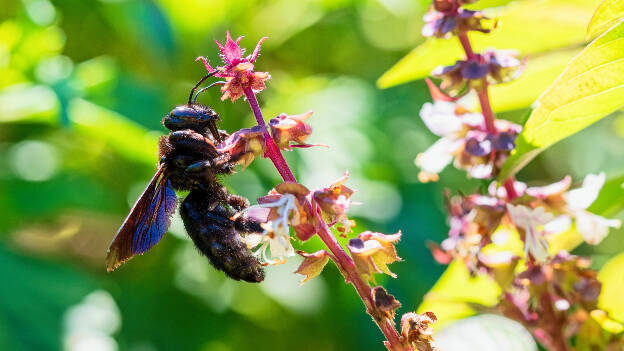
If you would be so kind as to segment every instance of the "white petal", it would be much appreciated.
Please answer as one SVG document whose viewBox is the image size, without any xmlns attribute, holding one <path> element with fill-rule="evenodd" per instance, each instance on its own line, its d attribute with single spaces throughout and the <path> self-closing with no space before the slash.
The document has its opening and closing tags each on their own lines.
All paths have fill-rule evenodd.
<svg viewBox="0 0 624 351">
<path fill-rule="evenodd" d="M 563 195 L 569 207 L 572 211 L 586 209 L 595 201 L 599 193 L 605 182 L 606 177 L 604 172 L 597 175 L 591 174 L 586 175 L 581 188 L 575 189 L 567 192 Z"/>
<path fill-rule="evenodd" d="M 561 233 L 568 230 L 571 226 L 571 217 L 567 215 L 562 215 L 557 217 L 553 220 L 549 222 L 544 225 L 544 230 L 545 234 L 554 234 Z"/>
<path fill-rule="evenodd" d="M 466 113 L 461 115 L 461 120 L 462 118 L 463 123 L 473 127 L 478 127 L 484 125 L 484 118 L 482 114 L 478 113 Z"/>
<path fill-rule="evenodd" d="M 548 257 L 548 245 L 546 241 L 543 236 L 536 232 L 532 230 L 526 232 L 526 245 L 525 252 L 527 251 L 531 253 L 531 254 L 537 262 L 545 262 Z"/>
<path fill-rule="evenodd" d="M 425 103 L 420 112 L 421 118 L 430 131 L 439 136 L 447 136 L 462 129 L 463 125 L 462 121 L 455 113 L 455 103 L 443 101 L 437 101 L 433 103 Z"/>
<path fill-rule="evenodd" d="M 578 231 L 583 237 L 586 242 L 593 245 L 600 243 L 608 234 L 610 228 L 620 228 L 621 222 L 616 219 L 608 219 L 586 211 L 579 211 L 575 213 L 576 217 L 576 227 Z"/>
<path fill-rule="evenodd" d="M 263 235 L 258 233 L 249 233 L 243 237 L 243 242 L 245 242 L 248 248 L 251 249 L 256 247 L 261 243 L 263 239 Z"/>
<path fill-rule="evenodd" d="M 282 258 L 292 256 L 296 255 L 295 254 L 293 246 L 290 243 L 290 241 L 286 242 L 281 237 L 276 235 L 277 236 L 269 241 L 270 249 L 271 254 L 272 258 Z"/>
<path fill-rule="evenodd" d="M 531 227 L 529 220 L 529 208 L 525 206 L 519 205 L 515 206 L 508 203 L 507 206 L 507 211 L 513 223 L 517 226 L 522 228 L 526 230 Z"/>
<path fill-rule="evenodd" d="M 470 176 L 476 179 L 482 179 L 491 178 L 492 176 L 493 166 L 490 162 L 485 164 L 480 164 L 473 166 L 468 169 L 468 172 Z"/>
<path fill-rule="evenodd" d="M 542 199 L 546 198 L 550 196 L 563 193 L 564 191 L 568 189 L 571 183 L 571 176 L 566 176 L 560 181 L 545 186 L 537 187 L 531 187 L 526 189 L 526 193 L 531 196 Z"/>
<path fill-rule="evenodd" d="M 554 216 L 550 213 L 546 212 L 543 207 L 539 207 L 532 209 L 522 205 L 515 206 L 507 203 L 507 209 L 513 223 L 517 226 L 519 226 L 528 231 L 534 230 L 537 226 L 543 225 L 553 220 Z"/>
<path fill-rule="evenodd" d="M 451 162 L 453 157 L 452 152 L 454 145 L 454 140 L 447 138 L 441 138 L 424 152 L 418 155 L 415 164 L 424 171 L 430 173 L 439 173 Z"/>
<path fill-rule="evenodd" d="M 554 216 L 550 213 L 546 211 L 544 207 L 538 207 L 534 209 L 533 209 L 531 213 L 531 220 L 534 226 L 544 225 L 545 224 L 553 220 Z"/>
</svg>

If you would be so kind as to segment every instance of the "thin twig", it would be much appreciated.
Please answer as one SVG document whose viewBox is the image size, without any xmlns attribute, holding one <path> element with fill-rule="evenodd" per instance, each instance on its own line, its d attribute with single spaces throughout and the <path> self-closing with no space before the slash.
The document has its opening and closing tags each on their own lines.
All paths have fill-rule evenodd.
<svg viewBox="0 0 624 351">
<path fill-rule="evenodd" d="M 347 282 L 352 284 L 366 307 L 366 311 L 372 318 L 387 339 L 388 347 L 390 351 L 412 351 L 411 347 L 402 341 L 400 336 L 394 326 L 394 322 L 386 318 L 381 317 L 377 315 L 371 288 L 368 283 L 364 281 L 356 269 L 354 262 L 338 242 L 323 218 L 318 208 L 313 208 L 309 201 L 306 205 L 310 208 L 319 224 L 318 236 L 325 244 L 332 254 L 330 257 L 333 259 Z M 283 157 L 280 150 L 271 137 L 269 133 L 261 111 L 254 93 L 250 88 L 245 88 L 244 92 L 258 124 L 264 128 L 264 135 L 266 143 L 266 149 L 265 156 L 271 160 L 280 174 L 284 181 L 293 182 L 297 182 L 292 172 Z"/>
</svg>

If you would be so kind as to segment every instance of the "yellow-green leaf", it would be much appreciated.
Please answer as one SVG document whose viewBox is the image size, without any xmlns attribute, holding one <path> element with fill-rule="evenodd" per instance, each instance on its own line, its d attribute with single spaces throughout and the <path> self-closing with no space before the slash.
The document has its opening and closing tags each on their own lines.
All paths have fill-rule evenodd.
<svg viewBox="0 0 624 351">
<path fill-rule="evenodd" d="M 522 74 L 518 79 L 506 84 L 495 85 L 490 88 L 490 93 L 492 108 L 497 112 L 511 111 L 526 108 L 536 101 L 540 95 L 547 89 L 557 76 L 561 74 L 570 60 L 581 51 L 579 49 L 572 49 L 553 52 L 533 58 L 530 57 L 526 68 Z"/>
<path fill-rule="evenodd" d="M 598 300 L 598 307 L 608 313 L 609 317 L 624 323 L 624 299 L 621 298 L 624 296 L 624 253 L 623 253 L 616 256 L 610 260 L 603 266 L 598 275 L 598 279 L 602 284 L 601 293 Z"/>
<path fill-rule="evenodd" d="M 614 25 L 624 17 L 624 0 L 603 0 L 596 10 L 588 26 L 587 32 L 589 36 L 595 36 L 602 33 Z"/>
<path fill-rule="evenodd" d="M 418 314 L 427 311 L 434 311 L 438 320 L 435 328 L 439 328 L 453 321 L 470 316 L 478 312 L 473 308 L 480 305 L 490 307 L 497 304 L 501 290 L 497 283 L 490 276 L 480 275 L 473 277 L 471 276 L 464 263 L 456 260 L 452 262 L 436 283 L 424 298 L 417 310 Z"/>
<path fill-rule="evenodd" d="M 589 211 L 605 216 L 611 216 L 615 215 L 624 208 L 624 174 L 619 175 L 621 176 L 614 177 L 607 180 L 598 197 L 589 208 Z"/>
<path fill-rule="evenodd" d="M 499 179 L 505 179 L 518 171 L 540 152 L 551 145 L 579 131 L 624 106 L 624 23 L 620 23 L 592 42 L 578 55 L 572 59 L 565 70 L 538 100 L 538 107 L 533 111 L 516 143 L 516 149 L 503 167 Z"/>
<path fill-rule="evenodd" d="M 490 17 L 499 19 L 500 26 L 491 33 L 486 35 L 479 33 L 471 33 L 470 38 L 476 51 L 480 51 L 492 47 L 518 50 L 523 54 L 537 53 L 578 44 L 585 42 L 586 26 L 595 7 L 595 1 L 589 0 L 526 0 L 513 2 L 503 7 L 490 10 L 486 12 Z M 380 78 L 377 83 L 380 88 L 386 88 L 428 76 L 433 69 L 439 65 L 448 65 L 453 63 L 464 55 L 457 39 L 430 39 L 415 49 L 397 63 Z"/>
</svg>

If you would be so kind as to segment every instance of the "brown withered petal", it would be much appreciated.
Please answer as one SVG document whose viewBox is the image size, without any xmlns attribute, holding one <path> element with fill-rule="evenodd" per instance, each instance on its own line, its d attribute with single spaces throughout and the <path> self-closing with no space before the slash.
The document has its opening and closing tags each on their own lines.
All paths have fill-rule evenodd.
<svg viewBox="0 0 624 351">
<path fill-rule="evenodd" d="M 269 125 L 272 137 L 277 145 L 284 150 L 289 150 L 294 146 L 315 146 L 304 143 L 312 132 L 311 127 L 303 121 L 307 119 L 314 113 L 310 111 L 304 114 L 290 116 L 283 113 L 269 121 Z M 291 143 L 295 143 L 297 145 L 291 145 Z"/>
<path fill-rule="evenodd" d="M 373 287 L 373 297 L 376 308 L 381 311 L 387 314 L 389 318 L 394 319 L 394 310 L 398 309 L 402 304 L 392 295 L 388 294 L 384 288 L 380 286 Z"/>
<path fill-rule="evenodd" d="M 260 204 L 272 203 L 277 201 L 281 198 L 281 194 L 271 194 L 270 192 L 270 194 L 263 196 L 257 199 L 257 202 Z"/>
<path fill-rule="evenodd" d="M 304 242 L 310 239 L 317 232 L 316 227 L 314 224 L 310 223 L 304 223 L 294 227 L 295 233 L 298 239 Z"/>
<path fill-rule="evenodd" d="M 263 155 L 266 147 L 263 132 L 263 128 L 260 126 L 255 126 L 251 128 L 245 128 L 237 131 L 228 137 L 227 139 L 217 146 L 218 151 L 229 153 L 233 158 L 237 158 L 239 163 L 243 164 L 246 168 L 257 155 Z"/>
<path fill-rule="evenodd" d="M 303 251 L 296 251 L 300 256 L 304 257 L 304 259 L 300 266 L 296 269 L 295 273 L 300 274 L 305 276 L 305 278 L 299 282 L 302 284 L 319 275 L 322 271 L 329 260 L 329 256 L 325 250 L 321 250 L 314 253 L 307 253 Z"/>
<path fill-rule="evenodd" d="M 352 255 L 358 272 L 369 280 L 375 281 L 374 277 L 374 273 L 384 273 L 396 279 L 396 274 L 390 271 L 387 265 L 402 260 L 397 255 L 394 245 L 400 240 L 401 232 L 391 235 L 387 235 L 368 231 L 360 234 L 357 238 L 349 240 L 348 248 Z"/>
<path fill-rule="evenodd" d="M 542 266 L 534 266 L 529 268 L 523 272 L 518 275 L 518 279 L 525 279 L 529 281 L 533 285 L 540 285 L 545 284 L 547 280 L 546 275 Z"/>
<path fill-rule="evenodd" d="M 274 189 L 281 194 L 292 194 L 299 198 L 307 196 L 310 192 L 306 187 L 298 183 L 294 182 L 285 182 L 278 184 Z"/>
<path fill-rule="evenodd" d="M 349 239 L 348 246 L 347 246 L 353 258 L 356 269 L 360 275 L 361 275 L 367 280 L 375 281 L 374 277 L 374 273 L 382 273 L 380 269 L 375 264 L 370 256 L 382 247 L 378 242 L 371 241 L 366 243 L 359 238 Z"/>
<path fill-rule="evenodd" d="M 602 285 L 598 280 L 583 279 L 583 280 L 577 282 L 573 284 L 573 288 L 578 292 L 579 292 L 582 300 L 588 302 L 595 302 L 597 301 L 601 291 Z"/>
<path fill-rule="evenodd" d="M 436 11 L 443 12 L 447 12 L 456 9 L 456 5 L 454 0 L 434 0 L 433 2 L 433 6 Z"/>
<path fill-rule="evenodd" d="M 432 345 L 433 341 L 432 335 L 434 331 L 431 325 L 438 320 L 433 312 L 426 312 L 422 314 L 411 312 L 403 315 L 401 319 L 401 334 L 406 341 L 420 351 L 436 351 L 439 349 L 434 345 Z"/>
</svg>

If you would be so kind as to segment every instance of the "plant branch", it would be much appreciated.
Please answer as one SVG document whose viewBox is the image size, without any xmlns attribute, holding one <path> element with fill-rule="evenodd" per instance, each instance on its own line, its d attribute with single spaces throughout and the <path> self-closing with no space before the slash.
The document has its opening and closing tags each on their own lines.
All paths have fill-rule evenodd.
<svg viewBox="0 0 624 351">
<path fill-rule="evenodd" d="M 488 91 L 488 84 L 486 80 L 487 79 L 483 79 L 483 85 L 477 92 L 479 99 L 482 113 L 484 117 L 487 132 L 493 134 L 497 134 L 497 130 L 495 126 L 494 120 L 495 120 L 494 114 L 491 107 L 490 102 Z"/>
<path fill-rule="evenodd" d="M 470 60 L 474 59 L 476 55 L 474 53 L 470 42 L 466 31 L 460 31 L 457 36 L 465 52 L 468 59 L 469 60 Z"/>
<path fill-rule="evenodd" d="M 265 157 L 269 157 L 280 174 L 284 181 L 296 182 L 295 178 L 279 149 L 270 135 L 258 103 L 252 88 L 248 87 L 244 89 L 244 93 L 258 123 L 263 129 L 264 137 L 266 145 L 266 150 Z"/>
<path fill-rule="evenodd" d="M 357 272 L 354 262 L 338 242 L 323 218 L 317 206 L 314 209 L 308 201 L 307 206 L 314 214 L 315 218 L 319 224 L 319 228 L 318 235 L 333 255 L 329 255 L 335 262 L 347 282 L 352 284 L 366 307 L 366 311 L 372 318 L 387 339 L 387 346 L 390 351 L 412 351 L 412 348 L 404 343 L 394 327 L 394 321 L 387 318 L 380 317 L 375 306 L 371 287 Z M 293 182 L 297 181 L 282 155 L 280 150 L 271 137 L 268 131 L 254 92 L 249 88 L 245 88 L 244 93 L 257 121 L 258 125 L 263 126 L 266 146 L 265 156 L 270 158 L 284 181 Z"/>
<path fill-rule="evenodd" d="M 484 119 L 487 132 L 493 134 L 497 134 L 497 130 L 495 124 L 495 116 L 491 106 L 488 90 L 489 85 L 486 79 L 484 77 L 481 87 L 476 90 L 478 96 L 481 109 Z M 458 35 L 459 40 L 466 54 L 468 60 L 477 60 L 479 56 L 474 53 L 466 31 L 461 31 Z M 503 184 L 506 190 L 508 199 L 511 200 L 519 196 L 518 195 L 514 187 L 515 179 L 510 176 Z"/>
</svg>

